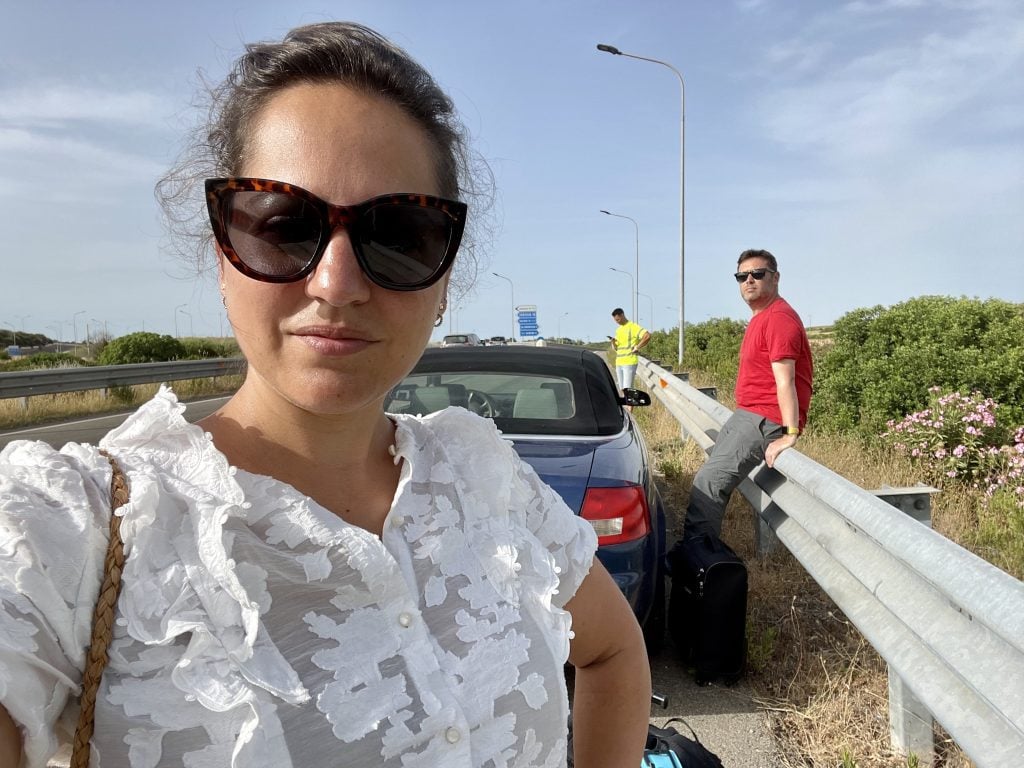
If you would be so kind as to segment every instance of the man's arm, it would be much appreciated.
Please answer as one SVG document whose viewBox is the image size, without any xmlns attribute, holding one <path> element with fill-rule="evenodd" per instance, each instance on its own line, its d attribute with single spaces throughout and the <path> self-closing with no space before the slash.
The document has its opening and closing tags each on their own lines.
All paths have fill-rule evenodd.
<svg viewBox="0 0 1024 768">
<path fill-rule="evenodd" d="M 20 731 L 3 706 L 0 706 L 0 766 L 16 766 L 20 764 L 22 747 L 22 740 Z"/>
<path fill-rule="evenodd" d="M 784 359 L 772 362 L 772 369 L 775 380 L 778 401 L 783 420 L 783 426 L 795 428 L 799 426 L 799 405 L 796 387 L 795 359 Z M 765 452 L 765 460 L 768 466 L 772 467 L 777 457 L 785 450 L 793 446 L 797 440 L 797 435 L 783 435 L 783 436 L 770 443 Z"/>
<path fill-rule="evenodd" d="M 649 343 L 650 339 L 650 334 L 647 330 L 643 330 L 640 338 L 634 346 L 634 351 L 638 351 Z"/>
<path fill-rule="evenodd" d="M 605 569 L 595 557 L 592 567 L 579 589 L 565 607 L 571 614 L 574 637 L 571 643 L 569 660 L 576 669 L 573 702 L 573 732 L 574 764 L 591 768 L 617 768 L 640 765 L 648 728 L 651 690 L 650 670 L 642 633 L 629 605 Z"/>
</svg>

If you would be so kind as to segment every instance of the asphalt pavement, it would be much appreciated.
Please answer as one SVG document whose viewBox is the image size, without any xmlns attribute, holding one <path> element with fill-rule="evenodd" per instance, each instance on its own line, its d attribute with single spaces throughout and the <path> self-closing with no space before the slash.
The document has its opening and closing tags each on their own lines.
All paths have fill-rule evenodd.
<svg viewBox="0 0 1024 768">
<path fill-rule="evenodd" d="M 661 653 L 651 661 L 653 691 L 667 698 L 665 709 L 652 705 L 651 722 L 660 727 L 673 718 L 682 718 L 693 730 L 703 745 L 719 756 L 725 768 L 774 768 L 778 765 L 777 754 L 769 728 L 767 716 L 755 703 L 751 689 L 742 679 L 731 687 L 716 683 L 706 686 L 696 686 L 692 676 L 673 655 L 670 641 Z M 690 735 L 685 726 L 678 723 L 671 723 L 680 733 Z"/>
</svg>

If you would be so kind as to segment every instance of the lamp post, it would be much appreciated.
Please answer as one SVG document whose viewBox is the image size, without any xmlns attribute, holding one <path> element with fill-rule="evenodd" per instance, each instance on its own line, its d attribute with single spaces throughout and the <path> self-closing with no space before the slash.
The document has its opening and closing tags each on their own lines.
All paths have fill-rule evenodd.
<svg viewBox="0 0 1024 768">
<path fill-rule="evenodd" d="M 493 275 L 505 280 L 510 283 L 512 314 L 513 319 L 512 322 L 512 334 L 510 337 L 510 342 L 514 340 L 516 336 L 516 321 L 515 310 L 514 287 L 513 281 L 509 278 L 496 272 L 492 272 Z"/>
<path fill-rule="evenodd" d="M 651 330 L 655 329 L 656 325 L 654 317 L 654 313 L 653 298 L 649 295 L 638 291 L 637 295 L 648 299 L 650 312 L 650 318 L 649 316 Z"/>
<path fill-rule="evenodd" d="M 679 302 L 679 335 L 678 352 L 679 364 L 681 367 L 684 354 L 684 313 L 685 265 L 685 85 L 683 76 L 676 68 L 664 61 L 656 59 L 625 53 L 613 46 L 598 43 L 597 50 L 604 52 L 659 64 L 671 70 L 679 80 L 681 101 L 680 120 L 680 275 Z"/>
<path fill-rule="evenodd" d="M 632 222 L 635 230 L 635 267 L 634 271 L 635 277 L 635 287 L 633 297 L 632 316 L 634 320 L 638 319 L 638 300 L 637 298 L 639 286 L 639 228 L 637 222 L 629 216 L 613 213 L 603 209 L 599 212 L 611 216 L 626 219 Z"/>
<path fill-rule="evenodd" d="M 180 312 L 189 318 L 189 333 L 190 337 L 194 337 L 194 333 L 192 317 L 191 313 L 181 308 Z"/>
<path fill-rule="evenodd" d="M 557 322 L 557 334 L 559 341 L 559 343 L 562 338 L 561 331 L 561 319 L 570 313 L 566 312 L 560 315 Z"/>
<path fill-rule="evenodd" d="M 61 353 L 61 342 L 60 338 L 63 334 L 63 324 L 59 322 L 56 324 L 46 326 L 49 329 L 55 329 L 56 337 L 56 341 L 57 353 Z"/>
<path fill-rule="evenodd" d="M 81 310 L 73 314 L 73 322 L 72 320 L 73 328 L 73 343 L 76 344 L 78 343 L 77 330 L 77 315 L 85 314 L 85 310 Z"/>
<path fill-rule="evenodd" d="M 175 307 L 174 316 L 175 338 L 180 338 L 179 330 L 178 325 L 178 312 L 189 305 L 183 304 Z"/>
<path fill-rule="evenodd" d="M 617 269 L 613 267 L 609 267 L 610 270 L 626 275 L 630 278 L 631 284 L 631 293 L 635 293 L 634 283 L 634 279 L 632 273 L 622 270 Z M 637 319 L 635 314 L 631 318 L 634 322 Z"/>
<path fill-rule="evenodd" d="M 109 341 L 110 339 L 108 331 L 108 326 L 106 320 L 100 320 L 92 317 L 92 322 L 98 325 L 102 325 L 103 329 L 103 336 L 104 340 Z"/>
<path fill-rule="evenodd" d="M 3 322 L 11 327 L 12 337 L 12 345 L 17 347 L 17 326 L 13 323 L 9 321 L 1 321 Z M 25 320 L 32 315 L 22 315 L 24 316 L 13 315 L 20 320 L 21 330 L 25 336 Z"/>
</svg>

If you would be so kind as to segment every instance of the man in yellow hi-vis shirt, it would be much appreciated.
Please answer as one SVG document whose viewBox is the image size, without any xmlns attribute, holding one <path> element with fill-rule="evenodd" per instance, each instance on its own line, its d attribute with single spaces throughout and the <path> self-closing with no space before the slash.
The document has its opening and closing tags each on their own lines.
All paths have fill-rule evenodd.
<svg viewBox="0 0 1024 768">
<path fill-rule="evenodd" d="M 612 312 L 612 317 L 619 326 L 614 337 L 608 336 L 616 356 L 616 372 L 620 390 L 632 386 L 638 363 L 638 357 L 637 352 L 650 341 L 650 333 L 635 322 L 629 321 L 622 308 L 615 308 Z"/>
</svg>

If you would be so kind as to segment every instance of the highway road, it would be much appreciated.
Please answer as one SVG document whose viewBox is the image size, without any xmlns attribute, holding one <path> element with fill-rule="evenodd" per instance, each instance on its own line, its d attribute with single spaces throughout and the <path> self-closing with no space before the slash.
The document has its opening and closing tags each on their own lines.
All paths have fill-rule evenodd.
<svg viewBox="0 0 1024 768">
<path fill-rule="evenodd" d="M 743 680 L 731 687 L 716 685 L 698 687 L 685 667 L 676 656 L 670 640 L 661 654 L 651 659 L 653 690 L 667 698 L 667 708 L 651 707 L 651 722 L 662 726 L 668 718 L 681 717 L 692 727 L 705 745 L 720 756 L 726 768 L 774 768 L 777 764 L 775 749 L 764 712 L 757 707 L 750 689 Z M 125 412 L 0 433 L 0 449 L 14 439 L 42 440 L 58 448 L 68 442 L 96 442 L 106 433 L 124 421 L 130 412 Z M 228 398 L 221 397 L 187 403 L 185 415 L 189 421 L 195 421 L 218 409 Z M 675 521 L 669 521 L 669 529 L 676 529 Z M 67 764 L 59 760 L 50 765 L 61 766 Z M 686 732 L 685 727 L 676 725 L 678 730 Z M 669 510 L 678 515 L 682 510 Z"/>
<path fill-rule="evenodd" d="M 124 421 L 133 410 L 126 410 L 125 412 L 75 419 L 64 422 L 0 432 L 0 449 L 13 440 L 40 440 L 58 448 L 69 442 L 96 443 L 101 437 Z M 196 421 L 217 410 L 226 401 L 227 397 L 210 398 L 186 403 L 185 418 L 191 422 Z"/>
</svg>

